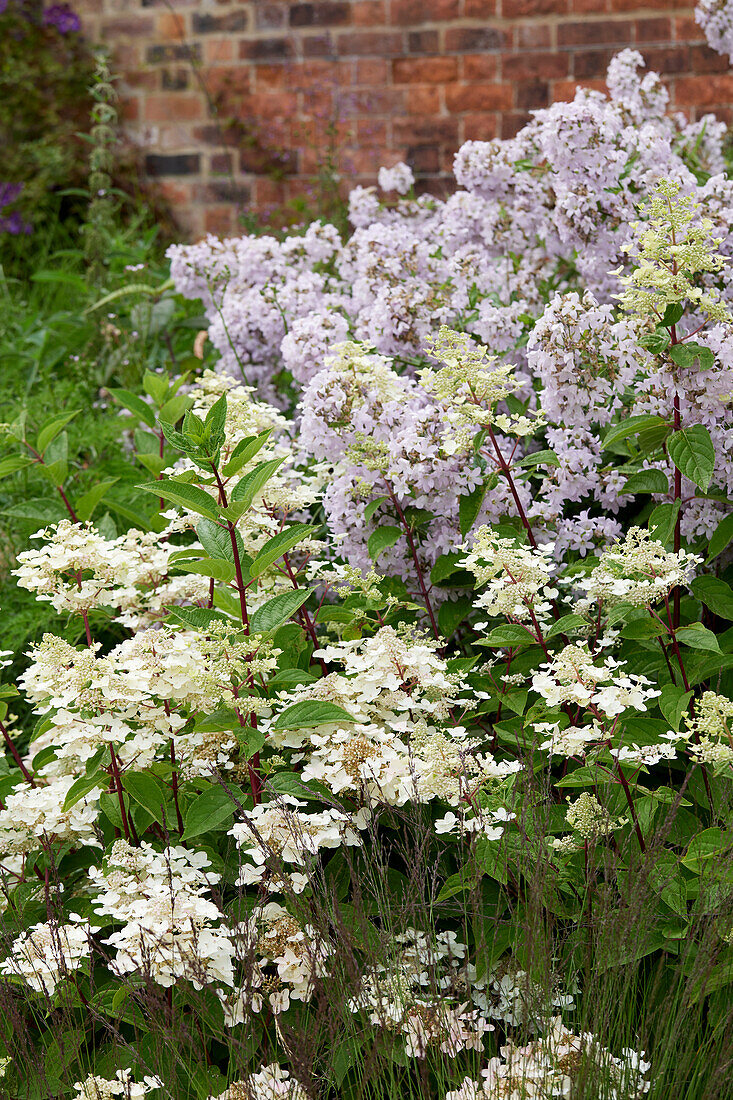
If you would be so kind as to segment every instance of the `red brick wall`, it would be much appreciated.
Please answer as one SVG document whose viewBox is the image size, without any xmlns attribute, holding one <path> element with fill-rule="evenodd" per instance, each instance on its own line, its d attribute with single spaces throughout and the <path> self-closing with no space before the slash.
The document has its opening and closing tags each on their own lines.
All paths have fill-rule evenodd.
<svg viewBox="0 0 733 1100">
<path fill-rule="evenodd" d="M 578 82 L 600 87 L 610 57 L 623 47 L 636 47 L 669 84 L 672 106 L 696 117 L 709 110 L 733 122 L 733 74 L 726 60 L 707 48 L 693 17 L 693 4 L 672 0 L 250 0 L 78 0 L 88 38 L 106 41 L 113 49 L 127 130 L 145 149 L 146 166 L 171 200 L 184 232 L 235 232 L 239 210 L 265 212 L 301 194 L 314 206 L 323 192 L 316 179 L 325 162 L 334 157 L 344 191 L 355 182 L 374 183 L 377 167 L 404 159 L 414 167 L 421 188 L 437 192 L 449 185 L 453 154 L 464 140 L 511 136 L 526 120 L 530 110 L 572 96 Z"/>
</svg>

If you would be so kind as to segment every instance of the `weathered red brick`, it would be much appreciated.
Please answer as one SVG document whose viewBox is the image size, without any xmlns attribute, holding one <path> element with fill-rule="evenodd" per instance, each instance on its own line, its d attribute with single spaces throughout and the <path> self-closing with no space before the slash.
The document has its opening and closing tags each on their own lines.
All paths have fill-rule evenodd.
<svg viewBox="0 0 733 1100">
<path fill-rule="evenodd" d="M 359 31 L 361 32 L 342 33 L 337 36 L 337 49 L 340 56 L 366 56 L 389 57 L 397 56 L 403 51 L 404 43 L 404 35 L 400 32 L 383 32 Z"/>
<path fill-rule="evenodd" d="M 441 105 L 440 94 L 440 89 L 433 86 L 418 86 L 412 85 L 407 88 L 405 102 L 406 110 L 409 115 L 424 116 L 435 115 L 439 113 Z"/>
<path fill-rule="evenodd" d="M 723 104 L 733 103 L 733 72 L 723 75 L 701 75 L 680 77 L 674 83 L 674 97 L 676 106 L 717 107 Z"/>
<path fill-rule="evenodd" d="M 397 83 L 441 84 L 457 80 L 458 59 L 454 57 L 436 57 L 423 59 L 400 59 L 393 62 L 393 80 Z"/>
<path fill-rule="evenodd" d="M 384 24 L 386 19 L 386 9 L 385 0 L 358 0 L 358 2 L 352 4 L 352 21 L 354 25 L 365 26 L 379 26 Z"/>
<path fill-rule="evenodd" d="M 558 15 L 565 14 L 568 9 L 568 0 L 502 0 L 502 15 L 508 19 L 540 15 Z"/>
<path fill-rule="evenodd" d="M 575 80 L 569 80 L 567 81 L 556 81 L 551 84 L 550 94 L 553 101 L 568 101 L 574 98 L 580 82 Z M 585 80 L 581 83 L 584 88 L 588 88 L 599 91 L 605 91 L 605 82 L 602 80 Z"/>
<path fill-rule="evenodd" d="M 315 2 L 300 2 L 292 4 L 289 14 L 289 22 L 291 27 L 331 26 L 339 26 L 351 23 L 352 5 L 344 0 L 315 0 Z"/>
<path fill-rule="evenodd" d="M 571 0 L 571 10 L 575 13 L 606 13 L 609 9 L 609 0 Z M 635 0 L 636 7 L 639 8 L 639 0 Z"/>
<path fill-rule="evenodd" d="M 427 142 L 444 143 L 455 149 L 457 145 L 458 133 L 458 120 L 454 118 L 424 119 L 408 118 L 410 119 L 395 119 L 393 123 L 393 139 L 396 144 L 405 146 Z"/>
<path fill-rule="evenodd" d="M 464 0 L 464 15 L 468 18 L 483 18 L 490 17 L 496 14 L 497 6 L 496 0 Z"/>
<path fill-rule="evenodd" d="M 202 119 L 205 113 L 203 98 L 198 94 L 166 93 L 155 93 L 147 96 L 144 103 L 144 118 L 146 122 L 189 121 L 196 121 Z"/>
<path fill-rule="evenodd" d="M 455 19 L 459 14 L 459 0 L 392 0 L 390 14 L 392 23 L 396 25 L 406 25 L 415 26 L 425 22 L 437 22 Z"/>
<path fill-rule="evenodd" d="M 506 139 L 515 136 L 527 123 L 532 117 L 528 112 L 511 111 L 502 113 L 499 117 L 499 138 Z"/>
<path fill-rule="evenodd" d="M 509 110 L 513 107 L 511 86 L 499 84 L 493 85 L 481 85 L 477 84 L 467 85 L 456 84 L 447 86 L 445 92 L 447 109 L 452 112 L 467 111 Z"/>
<path fill-rule="evenodd" d="M 685 45 L 661 48 L 655 47 L 649 47 L 644 50 L 645 61 L 649 69 L 664 74 L 677 76 L 691 71 L 690 47 Z"/>
<path fill-rule="evenodd" d="M 487 141 L 498 136 L 498 115 L 494 113 L 469 113 L 463 116 L 463 139 Z"/>
<path fill-rule="evenodd" d="M 549 106 L 549 86 L 546 81 L 535 80 L 518 83 L 515 87 L 515 107 L 525 110 L 529 110 L 543 108 Z"/>
<path fill-rule="evenodd" d="M 558 25 L 558 43 L 559 47 L 598 45 L 610 44 L 627 45 L 633 41 L 633 23 L 623 20 L 584 20 L 566 23 Z"/>
<path fill-rule="evenodd" d="M 676 41 L 700 41 L 704 39 L 704 34 L 692 15 L 687 16 L 679 16 L 674 19 L 674 36 Z"/>
<path fill-rule="evenodd" d="M 254 13 L 255 25 L 258 30 L 278 30 L 284 28 L 287 23 L 289 4 L 281 0 L 267 0 L 267 2 L 254 4 Z"/>
<path fill-rule="evenodd" d="M 385 85 L 389 78 L 390 66 L 389 62 L 379 59 L 371 59 L 357 60 L 355 70 L 355 82 L 360 85 L 365 85 L 372 84 L 378 86 Z"/>
<path fill-rule="evenodd" d="M 406 161 L 416 174 L 436 174 L 441 171 L 442 161 L 439 148 L 433 145 L 426 144 L 411 146 L 406 151 Z"/>
<path fill-rule="evenodd" d="M 234 40 L 230 37 L 215 37 L 213 36 L 206 39 L 204 43 L 204 58 L 207 64 L 225 62 L 231 61 L 234 57 Z"/>
<path fill-rule="evenodd" d="M 439 49 L 439 33 L 436 29 L 426 30 L 413 32 L 409 32 L 407 36 L 407 49 L 410 54 L 433 53 L 437 53 Z"/>
<path fill-rule="evenodd" d="M 475 52 L 501 49 L 508 44 L 508 33 L 504 30 L 492 27 L 484 28 L 455 28 L 447 29 L 445 33 L 445 49 L 450 52 Z"/>
<path fill-rule="evenodd" d="M 306 57 L 325 57 L 334 56 L 335 52 L 335 47 L 333 39 L 329 31 L 323 34 L 303 36 L 302 45 L 303 52 Z"/>
<path fill-rule="evenodd" d="M 641 9 L 656 9 L 665 11 L 669 11 L 672 7 L 682 5 L 675 5 L 674 0 L 610 0 L 610 10 L 613 12 L 637 12 Z"/>
<path fill-rule="evenodd" d="M 635 39 L 637 43 L 656 43 L 663 44 L 671 41 L 672 28 L 670 19 L 661 17 L 652 19 L 638 19 L 635 24 Z"/>
<path fill-rule="evenodd" d="M 496 54 L 477 54 L 475 55 L 463 55 L 462 60 L 462 75 L 465 82 L 483 81 L 496 82 L 498 71 L 499 59 Z"/>
<path fill-rule="evenodd" d="M 730 68 L 730 61 L 727 55 L 722 55 L 706 46 L 700 45 L 696 45 L 687 48 L 689 57 L 688 66 L 693 72 L 715 72 L 720 73 L 727 72 Z M 677 72 L 685 71 L 681 65 Z"/>
<path fill-rule="evenodd" d="M 568 53 L 524 53 L 506 56 L 502 57 L 502 71 L 504 78 L 510 80 L 559 79 L 568 76 L 570 60 Z"/>
<path fill-rule="evenodd" d="M 612 50 L 600 49 L 596 50 L 584 50 L 572 52 L 573 74 L 579 80 L 604 76 L 607 70 L 608 64 L 613 54 Z"/>
<path fill-rule="evenodd" d="M 264 60 L 285 59 L 291 56 L 293 52 L 293 43 L 287 38 L 280 37 L 276 38 L 246 39 L 239 41 L 239 56 L 241 60 Z"/>
<path fill-rule="evenodd" d="M 550 48 L 552 39 L 551 28 L 547 23 L 538 22 L 536 23 L 518 23 L 514 29 L 514 38 L 515 46 L 519 49 L 531 49 Z"/>
</svg>

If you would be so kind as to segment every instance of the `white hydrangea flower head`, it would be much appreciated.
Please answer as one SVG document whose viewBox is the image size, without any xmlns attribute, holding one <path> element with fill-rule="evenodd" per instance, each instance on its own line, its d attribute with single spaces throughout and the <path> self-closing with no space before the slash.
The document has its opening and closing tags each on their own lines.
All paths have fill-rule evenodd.
<svg viewBox="0 0 733 1100">
<path fill-rule="evenodd" d="M 56 922 L 42 923 L 36 925 L 16 938 L 12 945 L 11 953 L 0 965 L 0 973 L 7 976 L 19 976 L 36 992 L 52 995 L 59 983 L 68 975 L 72 974 L 90 955 L 90 928 L 79 919 L 77 923 L 62 925 Z"/>
</svg>

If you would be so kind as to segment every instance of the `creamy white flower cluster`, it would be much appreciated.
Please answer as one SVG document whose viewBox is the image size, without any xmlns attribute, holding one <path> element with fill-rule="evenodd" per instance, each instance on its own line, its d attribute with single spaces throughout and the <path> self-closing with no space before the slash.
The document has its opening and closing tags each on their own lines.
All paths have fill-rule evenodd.
<svg viewBox="0 0 733 1100">
<path fill-rule="evenodd" d="M 733 700 L 712 691 L 705 691 L 699 699 L 695 700 L 694 715 L 685 714 L 685 730 L 681 732 L 669 731 L 667 736 L 671 741 L 687 743 L 691 755 L 699 761 L 723 769 L 733 764 Z"/>
<path fill-rule="evenodd" d="M 393 939 L 388 961 L 365 974 L 359 992 L 349 1005 L 353 1012 L 366 1012 L 371 1023 L 401 1035 L 408 1057 L 424 1058 L 432 1048 L 453 1057 L 463 1050 L 483 1050 L 483 1034 L 494 1029 L 484 1013 L 473 1004 L 469 979 L 463 963 L 467 950 L 453 932 L 437 933 L 433 938 L 411 927 Z M 459 999 L 457 978 L 459 967 L 462 971 Z"/>
<path fill-rule="evenodd" d="M 458 678 L 448 673 L 445 661 L 437 655 L 435 643 L 383 626 L 373 637 L 340 642 L 315 653 L 326 661 L 341 661 L 344 672 L 330 674 L 290 695 L 288 702 L 317 699 L 333 701 L 353 716 L 353 723 L 336 722 L 319 726 L 312 731 L 285 731 L 271 725 L 269 735 L 278 746 L 304 750 L 303 780 L 321 780 L 336 794 L 347 791 L 374 806 L 381 804 L 402 805 L 409 801 L 444 799 L 454 806 L 489 779 L 501 778 L 520 769 L 518 762 L 496 762 L 490 754 L 479 752 L 479 743 L 468 737 L 465 727 L 451 723 L 452 709 L 469 705 L 460 695 L 464 689 Z"/>
<path fill-rule="evenodd" d="M 696 566 L 702 563 L 703 559 L 684 550 L 676 552 L 666 550 L 663 544 L 652 538 L 648 530 L 632 526 L 623 539 L 617 541 L 602 553 L 599 563 L 588 576 L 578 580 L 578 586 L 586 592 L 589 599 L 611 605 L 623 602 L 639 607 L 650 607 L 668 596 L 675 587 L 689 583 Z"/>
<path fill-rule="evenodd" d="M 650 686 L 650 681 L 642 675 L 625 674 L 621 671 L 626 663 L 609 656 L 600 664 L 594 663 L 594 657 L 586 645 L 568 645 L 558 652 L 549 663 L 540 666 L 541 670 L 532 676 L 532 686 L 552 707 L 568 703 L 585 708 L 612 719 L 629 709 L 646 711 L 646 703 L 659 695 L 659 691 Z"/>
<path fill-rule="evenodd" d="M 278 890 L 287 882 L 296 893 L 303 892 L 309 881 L 308 872 L 319 850 L 362 844 L 358 829 L 365 828 L 368 822 L 368 815 L 364 810 L 353 816 L 334 809 L 327 809 L 314 813 L 301 812 L 307 804 L 291 796 L 283 795 L 275 801 L 260 804 L 243 814 L 243 820 L 235 824 L 230 831 L 247 862 L 242 865 L 238 885 L 263 884 L 267 890 Z M 290 864 L 303 870 L 284 869 L 282 864 Z"/>
<path fill-rule="evenodd" d="M 252 1013 L 261 1011 L 266 997 L 269 1008 L 275 1015 L 287 1011 L 292 1001 L 308 1002 L 314 993 L 314 981 L 328 972 L 328 960 L 334 949 L 312 925 L 299 923 L 280 903 L 268 902 L 257 907 L 246 920 L 237 926 L 236 932 L 238 959 L 247 960 L 249 973 L 244 984 L 235 985 L 231 991 L 217 991 L 224 1010 L 226 1025 L 231 1027 L 246 1021 Z"/>
<path fill-rule="evenodd" d="M 20 586 L 34 593 L 38 600 L 50 602 L 58 612 L 88 613 L 92 608 L 107 607 L 115 610 L 126 625 L 135 625 L 161 617 L 165 606 L 185 599 L 205 601 L 208 595 L 207 579 L 195 575 L 168 577 L 172 567 L 170 557 L 177 547 L 166 538 L 180 526 L 174 517 L 162 533 L 144 532 L 134 528 L 114 539 L 106 539 L 89 523 L 73 523 L 63 520 L 35 533 L 32 538 L 45 540 L 41 548 L 24 551 L 18 555 L 18 567 L 14 572 Z"/>
<path fill-rule="evenodd" d="M 558 594 L 552 580 L 553 564 L 553 545 L 548 544 L 535 548 L 523 545 L 513 539 L 500 537 L 487 525 L 476 530 L 472 538 L 470 550 L 460 563 L 474 574 L 478 585 L 487 587 L 475 603 L 489 614 L 505 616 L 516 621 L 531 620 L 533 616 L 539 622 L 546 621 L 551 611 L 551 602 Z"/>
<path fill-rule="evenodd" d="M 117 839 L 108 855 L 105 868 L 90 867 L 89 876 L 98 893 L 93 905 L 98 914 L 110 917 L 123 926 L 103 941 L 118 951 L 109 968 L 118 975 L 139 972 L 164 987 L 171 987 L 180 977 L 189 980 L 197 990 L 216 981 L 233 986 L 234 948 L 229 930 L 219 924 L 223 915 L 216 905 L 205 896 L 220 877 L 207 869 L 211 864 L 207 855 L 180 847 L 169 847 L 159 854 L 147 841 L 136 847 Z"/>
<path fill-rule="evenodd" d="M 77 915 L 72 914 L 71 919 L 77 923 L 61 924 L 57 922 L 39 923 L 17 937 L 13 943 L 10 954 L 0 965 L 0 974 L 20 977 L 36 992 L 52 995 L 60 982 L 75 971 L 83 961 L 89 958 L 92 929 Z"/>
<path fill-rule="evenodd" d="M 512 366 L 497 361 L 496 356 L 489 355 L 488 349 L 466 334 L 442 325 L 436 337 L 428 346 L 429 353 L 444 365 L 439 369 L 423 368 L 419 373 L 421 383 L 425 390 L 433 394 L 444 412 L 445 420 L 457 433 L 457 449 L 465 449 L 480 426 L 494 425 L 504 432 L 520 436 L 529 435 L 543 424 L 542 417 L 511 416 L 497 411 L 497 407 L 510 394 L 520 387 Z"/>
<path fill-rule="evenodd" d="M 98 814 L 98 799 L 102 786 L 94 787 L 68 808 L 64 809 L 66 798 L 75 779 L 74 775 L 54 777 L 50 782 L 19 783 L 6 798 L 4 807 L 0 812 L 0 858 L 4 865 L 7 857 L 27 852 L 49 842 L 102 847 L 94 825 Z"/>
<path fill-rule="evenodd" d="M 275 1062 L 254 1073 L 250 1074 L 243 1080 L 234 1082 L 222 1093 L 217 1097 L 210 1096 L 208 1100 L 310 1100 L 309 1095 L 298 1081 L 290 1076 L 289 1072 Z"/>
<path fill-rule="evenodd" d="M 89 1075 L 83 1082 L 76 1082 L 74 1086 L 76 1093 L 73 1100 L 116 1100 L 120 1098 L 124 1100 L 143 1100 L 147 1093 L 154 1090 L 164 1088 L 164 1083 L 160 1078 L 146 1075 L 141 1082 L 135 1082 L 129 1069 L 117 1070 L 114 1079 L 108 1079 L 93 1075 Z"/>
<path fill-rule="evenodd" d="M 480 1083 L 466 1077 L 460 1088 L 447 1093 L 446 1100 L 551 1100 L 562 1097 L 572 1100 L 578 1081 L 585 1092 L 589 1083 L 589 1074 L 594 1073 L 599 1084 L 608 1085 L 608 1090 L 602 1093 L 610 1100 L 639 1100 L 649 1091 L 651 1084 L 646 1076 L 652 1064 L 644 1060 L 644 1052 L 638 1053 L 627 1047 L 616 1057 L 589 1032 L 577 1035 L 566 1028 L 560 1017 L 555 1017 L 546 1035 L 524 1046 L 517 1046 L 510 1042 L 500 1048 L 500 1054 L 490 1060 Z"/>
</svg>

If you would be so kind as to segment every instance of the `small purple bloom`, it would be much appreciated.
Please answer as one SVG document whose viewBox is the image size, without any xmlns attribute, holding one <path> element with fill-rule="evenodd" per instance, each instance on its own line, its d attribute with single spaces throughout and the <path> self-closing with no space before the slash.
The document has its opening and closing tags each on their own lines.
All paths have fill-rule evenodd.
<svg viewBox="0 0 733 1100">
<path fill-rule="evenodd" d="M 0 233 L 6 233 L 10 235 L 30 234 L 32 231 L 32 227 L 30 223 L 24 220 L 18 212 L 13 212 L 7 217 L 0 217 Z"/>
<path fill-rule="evenodd" d="M 77 32 L 81 29 L 81 22 L 79 16 L 65 3 L 53 4 L 44 10 L 43 15 L 43 24 L 46 26 L 53 26 L 62 34 Z"/>
<path fill-rule="evenodd" d="M 22 183 L 7 183 L 0 183 L 0 211 L 12 203 L 18 198 L 22 191 L 23 187 Z"/>
</svg>

